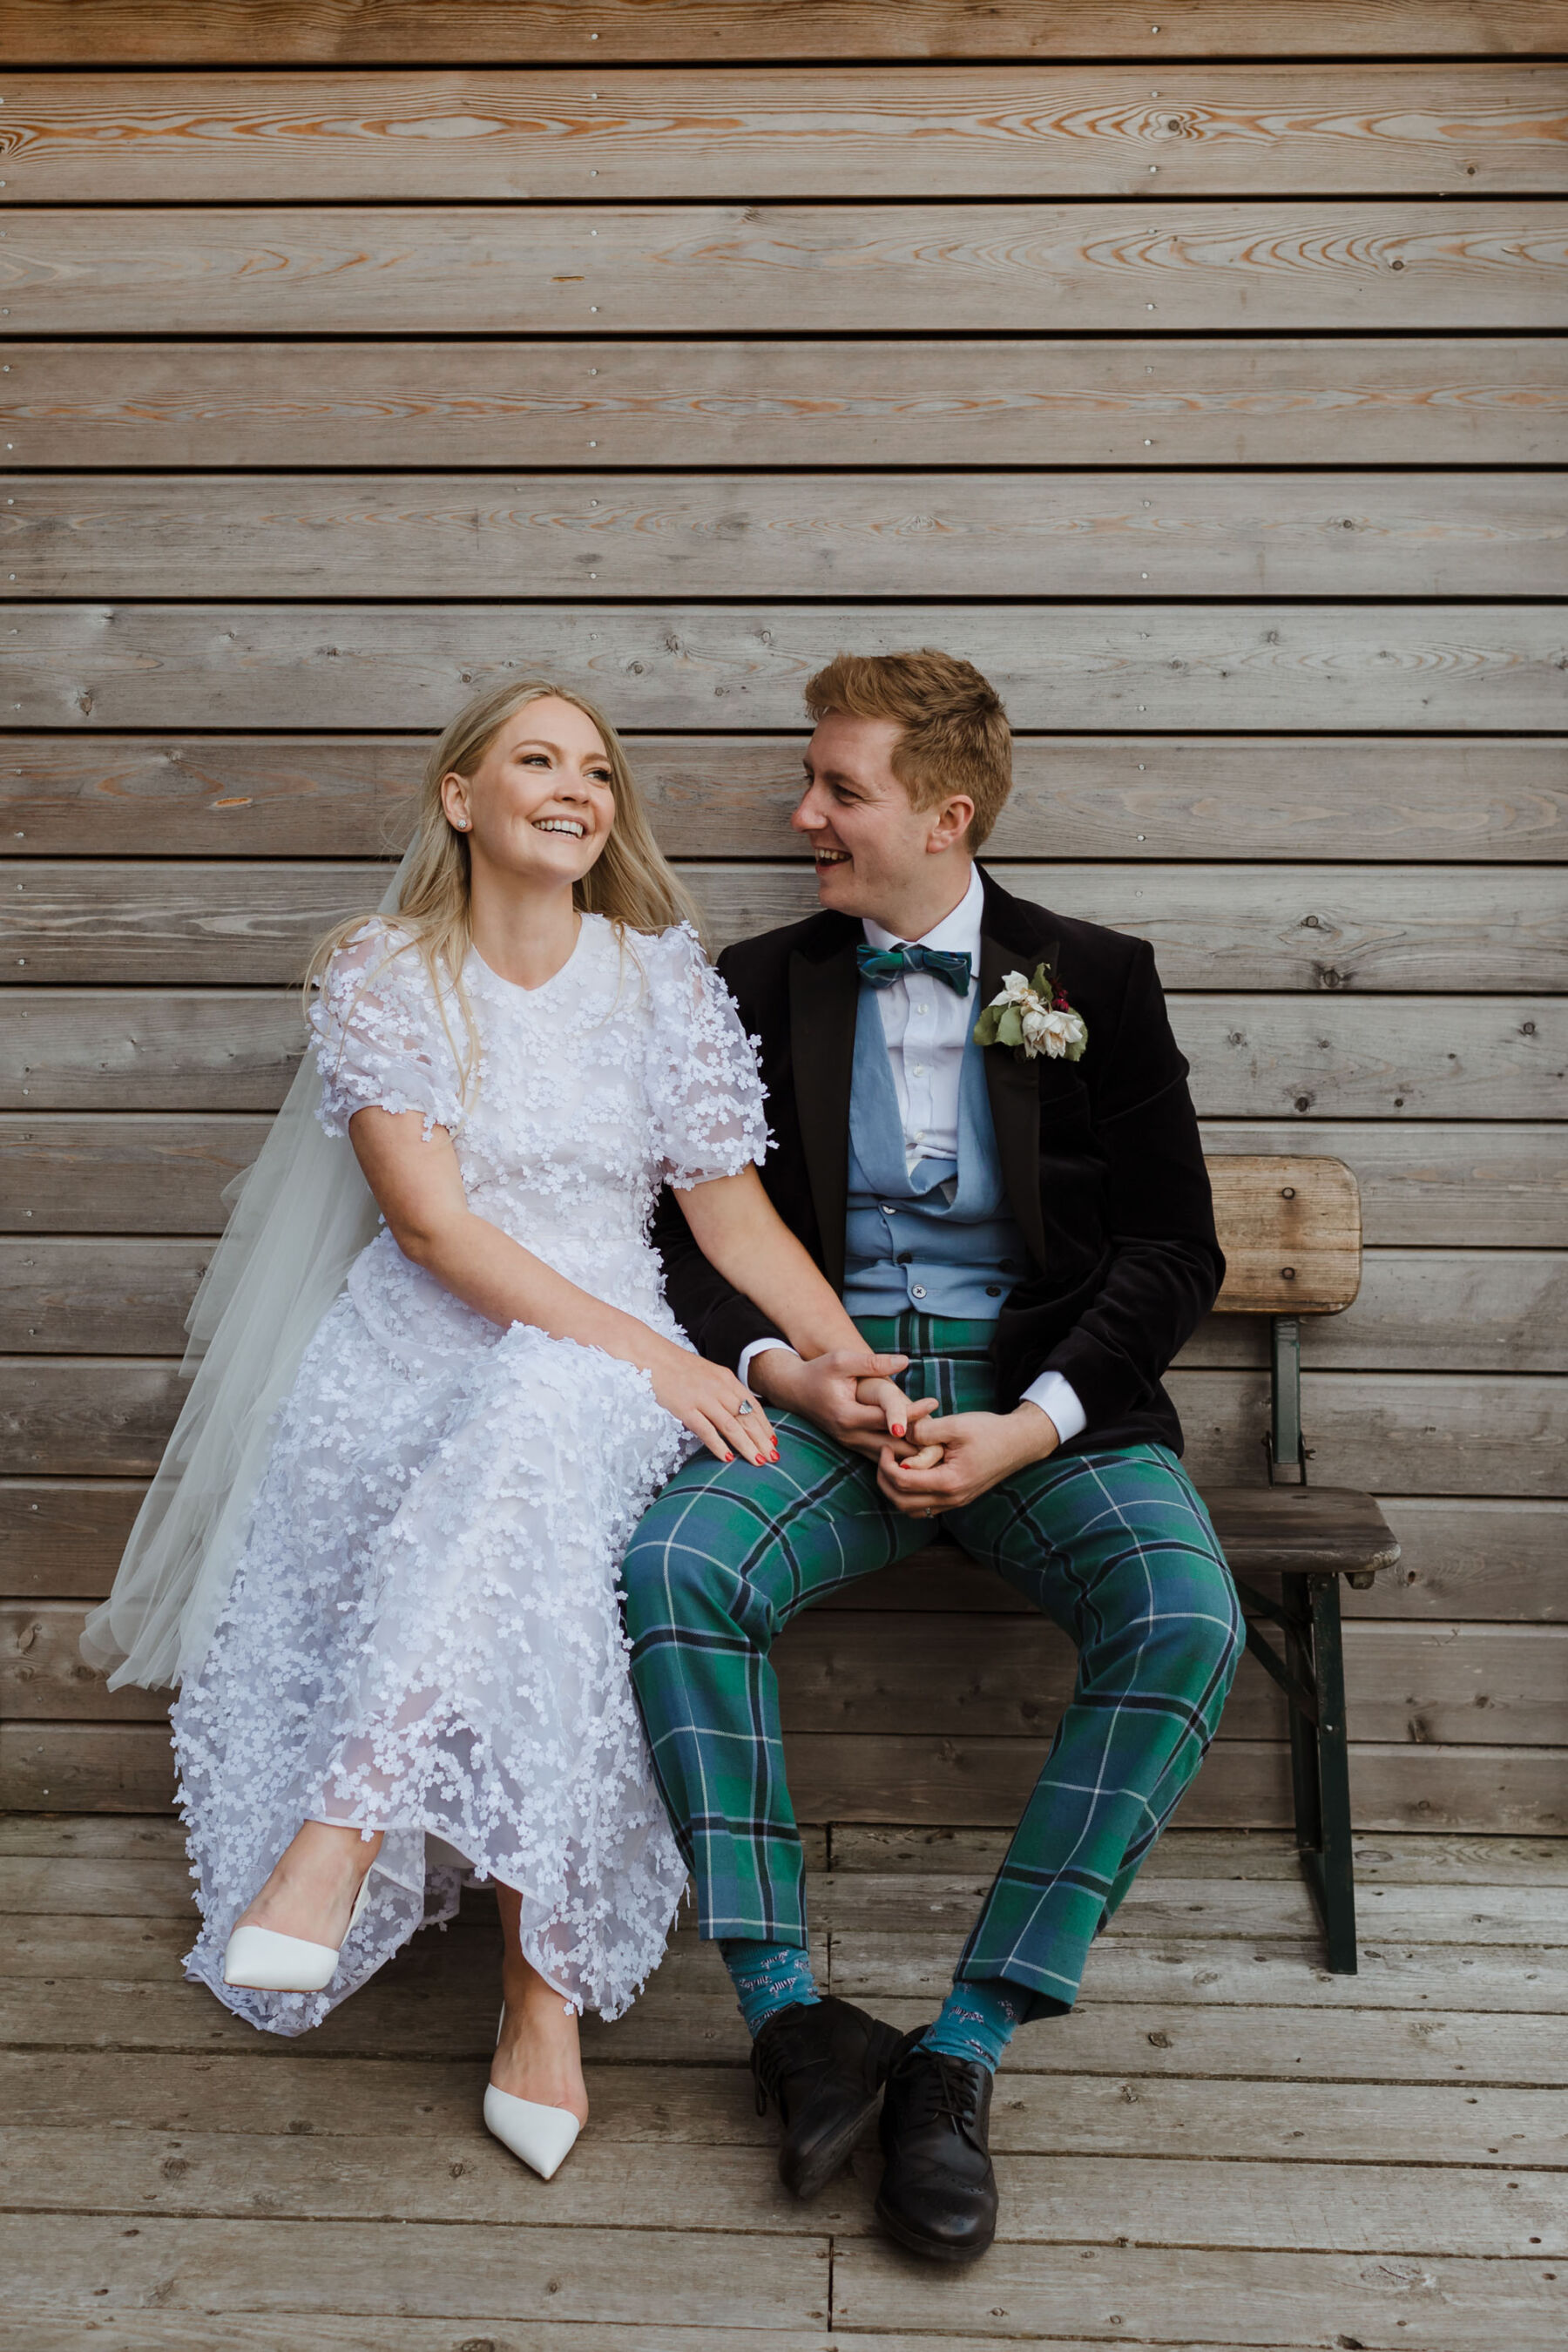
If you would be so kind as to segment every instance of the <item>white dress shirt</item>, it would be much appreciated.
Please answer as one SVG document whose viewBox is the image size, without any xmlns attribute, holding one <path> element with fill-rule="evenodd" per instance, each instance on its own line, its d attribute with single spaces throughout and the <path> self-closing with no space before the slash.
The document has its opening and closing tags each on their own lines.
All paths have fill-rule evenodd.
<svg viewBox="0 0 1568 2352">
<path fill-rule="evenodd" d="M 978 971 L 984 891 L 978 870 L 972 870 L 969 888 L 957 908 L 917 943 L 935 950 L 971 955 L 971 978 L 967 995 L 961 995 L 934 973 L 912 971 L 875 992 L 904 1130 L 906 1159 L 911 1170 L 920 1157 L 957 1160 L 961 1066 L 978 1010 Z M 868 918 L 862 924 L 868 944 L 880 951 L 907 944 Z"/>
<path fill-rule="evenodd" d="M 903 941 L 868 918 L 862 922 L 867 943 L 879 950 L 910 944 L 971 956 L 971 982 L 963 997 L 933 973 L 910 971 L 876 992 L 904 1132 L 906 1158 L 910 1170 L 923 1155 L 951 1160 L 957 1158 L 961 1071 L 964 1051 L 977 1014 L 984 889 L 979 869 L 973 867 L 968 889 L 957 907 L 917 942 Z M 1060 1372 L 1046 1371 L 1024 1391 L 1024 1397 L 1048 1415 L 1064 1444 L 1083 1432 L 1087 1417 L 1075 1390 Z M 773 1338 L 752 1342 L 743 1352 L 738 1370 L 742 1382 L 747 1382 L 752 1360 L 768 1348 L 788 1344 Z"/>
</svg>

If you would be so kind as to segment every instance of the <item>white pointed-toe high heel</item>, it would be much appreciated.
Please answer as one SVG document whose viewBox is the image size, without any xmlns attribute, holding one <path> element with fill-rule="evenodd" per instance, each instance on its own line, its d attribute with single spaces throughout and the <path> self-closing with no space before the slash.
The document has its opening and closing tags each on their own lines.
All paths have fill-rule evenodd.
<svg viewBox="0 0 1568 2352">
<path fill-rule="evenodd" d="M 281 1991 L 313 1992 L 326 1990 L 336 1972 L 341 1949 L 248 1924 L 235 1927 L 226 1948 L 223 1974 L 226 1984 L 241 1988 Z M 371 1873 L 368 1869 L 356 1895 L 344 1941 L 363 1914 L 369 1895 Z"/>
<path fill-rule="evenodd" d="M 504 2092 L 492 2084 L 487 2085 L 483 2105 L 483 2118 L 488 2130 L 544 2180 L 551 2180 L 573 2147 L 581 2129 L 577 2118 L 568 2110 L 523 2099 Z"/>
</svg>

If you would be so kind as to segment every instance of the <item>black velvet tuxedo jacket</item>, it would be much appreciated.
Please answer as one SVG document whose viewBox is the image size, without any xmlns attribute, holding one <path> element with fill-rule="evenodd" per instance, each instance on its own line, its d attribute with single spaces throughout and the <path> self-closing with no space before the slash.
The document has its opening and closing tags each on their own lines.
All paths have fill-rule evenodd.
<svg viewBox="0 0 1568 2352">
<path fill-rule="evenodd" d="M 1012 970 L 1028 976 L 1055 948 L 1058 984 L 1088 1024 L 1088 1046 L 1078 1064 L 1044 1056 L 1020 1063 L 1007 1048 L 984 1049 L 989 1100 L 1010 1208 L 1028 1244 L 1032 1269 L 1004 1301 L 994 1343 L 1000 1409 L 1010 1409 L 1038 1373 L 1055 1369 L 1070 1381 L 1087 1413 L 1087 1428 L 1068 1450 L 1079 1452 L 1153 1441 L 1181 1451 L 1181 1427 L 1162 1375 L 1215 1300 L 1224 1272 L 1185 1063 L 1173 1036 L 1149 944 L 1014 898 L 985 874 L 977 1007 L 986 1004 Z M 855 951 L 865 935 L 858 919 L 826 912 L 725 950 L 718 965 L 758 1050 L 773 1141 L 762 1178 L 777 1210 L 837 1288 L 843 1288 L 851 1073 L 859 987 Z M 777 1328 L 705 1260 L 668 1191 L 655 1223 L 671 1307 L 702 1355 L 733 1367 L 748 1344 Z"/>
</svg>

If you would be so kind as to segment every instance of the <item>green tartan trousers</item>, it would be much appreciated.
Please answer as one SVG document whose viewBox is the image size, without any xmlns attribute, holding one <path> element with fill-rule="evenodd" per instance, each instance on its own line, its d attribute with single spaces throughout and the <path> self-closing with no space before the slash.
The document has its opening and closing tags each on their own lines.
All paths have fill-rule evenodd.
<svg viewBox="0 0 1568 2352">
<path fill-rule="evenodd" d="M 999 1573 L 1066 1631 L 1079 1648 L 1077 1679 L 1033 1792 L 955 1969 L 955 1980 L 1003 1979 L 1031 1992 L 1031 2017 L 1070 2009 L 1092 1939 L 1116 1908 L 1208 1748 L 1238 1662 L 1244 1630 L 1234 1586 L 1205 1507 L 1174 1454 L 1156 1444 L 1077 1454 L 1032 1465 L 963 1507 L 928 1523 L 899 1514 L 878 1491 L 873 1463 L 843 1448 L 802 1417 L 775 1416 L 781 1462 L 759 1468 L 699 1454 L 668 1483 L 634 1535 L 622 1568 L 632 1673 L 663 1798 L 695 1879 L 700 1935 L 805 1946 L 804 1858 L 786 1783 L 771 1644 L 794 1615 L 828 1591 L 908 1558 L 941 1531 Z M 994 1410 L 990 1325 L 908 1314 L 860 1322 L 869 1346 L 910 1354 L 906 1392 L 939 1397 L 942 1412 Z"/>
</svg>

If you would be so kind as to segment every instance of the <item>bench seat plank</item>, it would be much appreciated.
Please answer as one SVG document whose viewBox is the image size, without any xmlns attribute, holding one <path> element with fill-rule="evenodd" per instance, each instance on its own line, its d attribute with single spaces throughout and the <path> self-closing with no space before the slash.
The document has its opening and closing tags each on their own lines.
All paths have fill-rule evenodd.
<svg viewBox="0 0 1568 2352">
<path fill-rule="evenodd" d="M 1215 1486 L 1205 1490 L 1204 1498 L 1230 1566 L 1242 1576 L 1266 1572 L 1364 1573 L 1395 1565 L 1400 1548 L 1376 1501 L 1370 1495 L 1347 1488 L 1266 1486 Z"/>
</svg>

